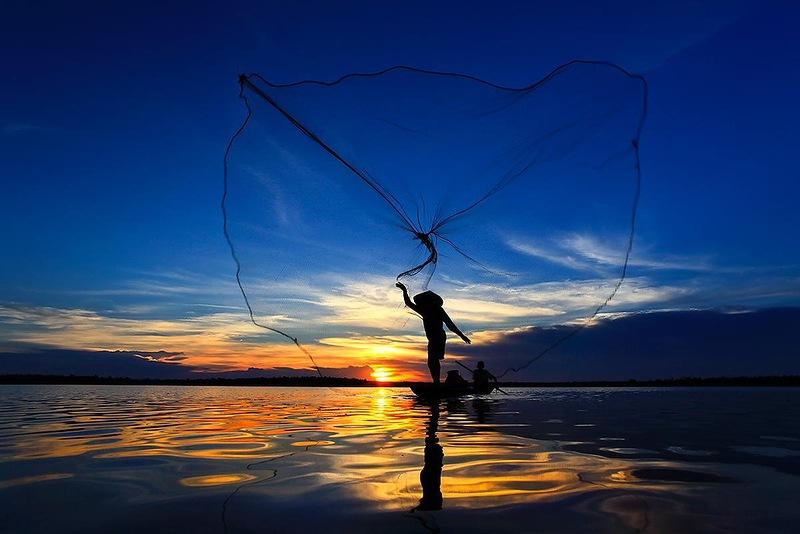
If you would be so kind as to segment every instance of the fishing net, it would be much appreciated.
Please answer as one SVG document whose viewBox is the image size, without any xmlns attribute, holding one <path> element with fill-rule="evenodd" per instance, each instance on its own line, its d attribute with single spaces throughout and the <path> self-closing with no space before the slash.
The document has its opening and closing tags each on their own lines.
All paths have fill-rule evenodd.
<svg viewBox="0 0 800 534">
<path fill-rule="evenodd" d="M 405 283 L 412 295 L 428 288 L 443 296 L 449 313 L 463 330 L 500 332 L 523 326 L 561 323 L 590 318 L 609 305 L 624 277 L 631 246 L 640 184 L 638 142 L 646 109 L 645 79 L 607 62 L 572 61 L 525 87 L 505 87 L 467 75 L 396 67 L 373 73 L 348 74 L 336 80 L 277 83 L 255 74 L 240 77 L 241 95 L 248 116 L 228 145 L 223 206 L 226 236 L 237 264 L 237 278 L 254 322 L 263 328 L 264 340 L 291 340 L 305 348 L 338 340 L 394 339 L 420 332 L 418 321 L 409 321 L 394 281 Z"/>
</svg>

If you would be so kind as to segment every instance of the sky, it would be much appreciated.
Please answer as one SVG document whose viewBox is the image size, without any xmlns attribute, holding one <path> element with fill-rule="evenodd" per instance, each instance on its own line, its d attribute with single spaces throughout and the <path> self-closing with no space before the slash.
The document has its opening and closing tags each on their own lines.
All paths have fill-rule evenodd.
<svg viewBox="0 0 800 534">
<path fill-rule="evenodd" d="M 291 346 L 249 325 L 221 226 L 222 155 L 229 137 L 243 118 L 236 77 L 242 72 L 260 72 L 273 80 L 332 79 L 348 72 L 377 70 L 397 64 L 473 74 L 503 85 L 525 85 L 572 58 L 607 59 L 648 77 L 649 113 L 641 144 L 643 184 L 630 277 L 600 323 L 605 325 L 643 314 L 707 310 L 736 315 L 766 308 L 789 308 L 800 304 L 800 249 L 798 245 L 800 173 L 792 127 L 799 122 L 800 50 L 792 25 L 800 9 L 792 2 L 743 2 L 475 3 L 356 2 L 107 4 L 98 2 L 6 3 L 0 29 L 4 77 L 0 84 L 0 172 L 4 187 L 0 208 L 4 231 L 0 267 L 0 350 L 20 361 L 50 350 L 70 359 L 109 357 L 117 350 L 148 363 L 219 372 L 275 368 L 308 369 L 309 361 Z M 581 263 L 553 283 L 491 280 L 439 271 L 448 312 L 474 339 L 472 350 L 498 368 L 517 363 L 538 345 L 519 350 L 519 332 L 576 320 L 609 289 L 616 260 L 596 234 L 589 232 L 534 241 L 528 236 L 506 236 L 507 255 L 481 259 L 502 269 L 515 254 L 533 257 L 555 268 L 567 258 Z M 393 271 L 372 270 L 345 275 L 334 267 L 308 274 L 325 283 L 305 288 L 303 298 L 313 303 L 318 331 L 300 326 L 325 369 L 358 368 L 356 374 L 387 379 L 424 377 L 424 340 L 418 320 L 400 309 Z M 662 359 L 636 376 L 728 373 L 724 360 L 702 370 L 687 362 L 665 366 Z M 604 349 L 581 358 L 588 370 L 614 357 Z M 572 376 L 553 359 L 547 377 Z M 307 325 L 313 318 L 298 313 L 277 319 Z M 451 340 L 455 356 L 475 358 Z M 566 346 L 558 351 L 573 358 L 580 350 Z M 518 378 L 538 377 L 535 366 Z M 790 368 L 765 364 L 765 372 Z"/>
</svg>

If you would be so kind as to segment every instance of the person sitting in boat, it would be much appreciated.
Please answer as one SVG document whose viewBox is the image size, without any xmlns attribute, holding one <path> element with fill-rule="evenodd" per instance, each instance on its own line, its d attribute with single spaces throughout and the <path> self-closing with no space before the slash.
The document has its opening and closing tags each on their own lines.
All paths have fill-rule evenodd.
<svg viewBox="0 0 800 534">
<path fill-rule="evenodd" d="M 465 387 L 469 384 L 460 374 L 458 370 L 451 370 L 447 372 L 447 377 L 444 382 L 445 386 L 456 387 Z"/>
<path fill-rule="evenodd" d="M 412 301 L 404 284 L 397 282 L 396 286 L 402 290 L 405 305 L 422 317 L 425 333 L 428 340 L 428 367 L 434 384 L 440 384 L 440 360 L 444 359 L 445 355 L 446 336 L 443 325 L 446 325 L 448 329 L 459 336 L 465 343 L 470 344 L 470 339 L 460 331 L 447 314 L 443 308 L 443 299 L 431 290 L 415 295 Z"/>
<path fill-rule="evenodd" d="M 474 388 L 478 391 L 484 391 L 490 389 L 490 379 L 497 380 L 489 371 L 485 369 L 485 364 L 483 361 L 479 361 L 476 369 L 472 371 Z"/>
</svg>

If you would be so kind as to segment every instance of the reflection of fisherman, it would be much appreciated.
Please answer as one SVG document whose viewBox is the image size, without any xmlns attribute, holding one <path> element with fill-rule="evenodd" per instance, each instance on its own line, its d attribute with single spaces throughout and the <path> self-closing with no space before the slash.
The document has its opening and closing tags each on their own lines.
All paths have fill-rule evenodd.
<svg viewBox="0 0 800 534">
<path fill-rule="evenodd" d="M 497 379 L 489 371 L 485 369 L 485 365 L 483 361 L 479 361 L 476 369 L 472 371 L 473 379 L 473 383 L 476 391 L 486 391 L 490 389 L 490 380 L 494 380 L 496 383 Z"/>
<path fill-rule="evenodd" d="M 441 479 L 443 463 L 443 450 L 436 435 L 438 429 L 439 409 L 438 402 L 430 406 L 431 413 L 426 432 L 424 452 L 424 465 L 420 477 L 423 493 L 418 505 L 413 509 L 423 511 L 441 510 L 443 501 L 441 489 Z"/>
</svg>

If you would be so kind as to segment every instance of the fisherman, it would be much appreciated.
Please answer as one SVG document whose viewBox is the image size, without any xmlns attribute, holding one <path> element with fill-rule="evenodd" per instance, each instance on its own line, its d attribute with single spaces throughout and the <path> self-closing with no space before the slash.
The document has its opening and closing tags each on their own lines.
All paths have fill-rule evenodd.
<svg viewBox="0 0 800 534">
<path fill-rule="evenodd" d="M 464 387 L 468 386 L 468 382 L 462 377 L 457 369 L 447 371 L 447 377 L 444 382 L 445 386 L 456 387 Z"/>
<path fill-rule="evenodd" d="M 485 364 L 482 360 L 477 363 L 477 368 L 472 371 L 473 383 L 476 391 L 486 391 L 490 389 L 490 379 L 497 380 L 489 371 L 485 369 Z"/>
<path fill-rule="evenodd" d="M 460 331 L 447 314 L 443 308 L 443 299 L 431 290 L 415 295 L 412 301 L 404 284 L 397 282 L 396 286 L 402 290 L 405 304 L 411 309 L 422 317 L 425 333 L 428 340 L 428 367 L 434 383 L 438 385 L 440 381 L 440 360 L 444 359 L 445 355 L 446 336 L 443 325 L 446 325 L 448 329 L 459 336 L 465 343 L 470 344 L 470 339 Z"/>
</svg>

